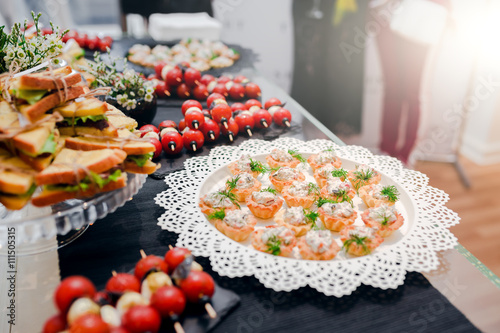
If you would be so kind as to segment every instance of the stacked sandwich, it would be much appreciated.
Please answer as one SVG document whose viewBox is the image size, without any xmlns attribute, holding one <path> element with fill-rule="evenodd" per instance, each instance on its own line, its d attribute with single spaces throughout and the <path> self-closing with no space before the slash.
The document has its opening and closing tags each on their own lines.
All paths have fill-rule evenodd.
<svg viewBox="0 0 500 333">
<path fill-rule="evenodd" d="M 148 141 L 139 137 L 136 133 L 137 122 L 110 105 L 92 96 L 82 80 L 81 75 L 67 66 L 66 67 L 24 75 L 0 82 L 6 100 L 0 99 L 0 202 L 9 209 L 20 209 L 29 201 L 37 186 L 42 186 L 42 191 L 30 200 L 34 206 L 47 206 L 72 198 L 84 198 L 126 186 L 127 180 L 126 172 L 151 174 L 159 167 L 151 161 L 155 147 Z"/>
</svg>

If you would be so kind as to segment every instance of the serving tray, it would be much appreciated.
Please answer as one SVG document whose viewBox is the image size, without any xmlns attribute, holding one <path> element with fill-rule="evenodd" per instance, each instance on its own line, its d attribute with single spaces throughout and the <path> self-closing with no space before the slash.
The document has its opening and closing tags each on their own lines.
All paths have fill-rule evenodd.
<svg viewBox="0 0 500 333">
<path fill-rule="evenodd" d="M 248 140 L 236 147 L 229 146 L 215 147 L 208 156 L 191 158 L 185 162 L 185 170 L 168 175 L 165 180 L 169 188 L 155 197 L 156 203 L 165 208 L 166 212 L 159 218 L 158 225 L 165 229 L 179 234 L 177 245 L 189 248 L 195 255 L 209 257 L 213 268 L 221 275 L 232 277 L 253 275 L 267 287 L 279 291 L 289 291 L 308 285 L 327 295 L 341 296 L 350 294 L 361 284 L 386 289 L 402 285 L 407 271 L 427 272 L 436 269 L 439 263 L 437 252 L 453 248 L 458 242 L 448 229 L 459 222 L 458 215 L 444 206 L 449 196 L 442 191 L 428 185 L 428 178 L 420 172 L 405 169 L 396 158 L 374 155 L 364 148 L 357 146 L 339 146 L 328 140 L 315 140 L 306 142 L 289 138 L 283 138 L 275 141 Z M 367 164 L 382 173 L 382 183 L 396 186 L 401 194 L 401 200 L 396 206 L 405 218 L 405 225 L 368 256 L 358 257 L 342 254 L 329 261 L 314 261 L 273 256 L 256 250 L 247 244 L 233 241 L 215 229 L 207 220 L 198 207 L 200 196 L 217 187 L 230 174 L 226 167 L 231 162 L 238 159 L 244 153 L 261 159 L 274 148 L 293 149 L 305 154 L 316 153 L 329 148 L 334 148 L 347 170 L 354 168 L 354 164 Z M 364 210 L 363 203 L 356 201 L 358 212 Z M 300 166 L 307 170 L 308 166 Z"/>
</svg>

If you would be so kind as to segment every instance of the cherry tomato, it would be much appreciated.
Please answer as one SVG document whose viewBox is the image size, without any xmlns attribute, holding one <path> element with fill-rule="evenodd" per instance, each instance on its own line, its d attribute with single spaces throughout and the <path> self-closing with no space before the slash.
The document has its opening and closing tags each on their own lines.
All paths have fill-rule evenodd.
<svg viewBox="0 0 500 333">
<path fill-rule="evenodd" d="M 43 28 L 41 29 L 41 33 L 44 37 L 45 35 L 49 35 L 53 34 L 53 30 L 50 28 Z"/>
<path fill-rule="evenodd" d="M 229 138 L 230 142 L 233 142 L 235 137 L 236 137 L 238 132 L 239 132 L 239 127 L 238 125 L 233 118 L 230 118 L 228 122 L 227 121 L 228 128 L 226 129 L 222 124 L 220 125 L 221 133 Z"/>
<path fill-rule="evenodd" d="M 110 292 L 121 293 L 127 291 L 131 291 L 140 292 L 140 282 L 134 275 L 126 273 L 119 273 L 110 278 L 107 283 L 105 289 Z"/>
<path fill-rule="evenodd" d="M 123 315 L 122 320 L 122 326 L 127 329 L 131 333 L 154 333 L 158 332 L 161 324 L 161 318 L 159 314 L 155 309 L 150 306 L 144 305 L 136 305 L 130 309 Z"/>
<path fill-rule="evenodd" d="M 178 130 L 181 132 L 183 132 L 186 127 L 185 119 L 184 118 L 180 120 L 178 126 Z"/>
<path fill-rule="evenodd" d="M 198 129 L 205 121 L 205 118 L 201 110 L 200 110 L 192 108 L 188 109 L 185 115 L 185 121 L 187 126 L 194 129 Z"/>
<path fill-rule="evenodd" d="M 193 88 L 192 91 L 193 97 L 198 100 L 204 100 L 208 97 L 209 93 L 206 85 L 200 83 L 200 84 Z"/>
<path fill-rule="evenodd" d="M 259 106 L 257 107 L 262 108 L 262 106 L 261 102 L 255 99 L 250 99 L 245 102 L 246 109 L 250 110 L 250 108 L 254 106 Z"/>
<path fill-rule="evenodd" d="M 171 96 L 172 87 L 168 86 L 166 82 L 161 80 L 158 80 L 156 85 L 155 88 L 155 93 L 156 93 L 158 97 L 162 97 Z"/>
<path fill-rule="evenodd" d="M 207 107 L 210 108 L 213 101 L 218 100 L 216 99 L 221 99 L 225 100 L 225 97 L 221 94 L 215 93 L 213 93 L 209 95 L 207 99 Z"/>
<path fill-rule="evenodd" d="M 187 257 L 191 255 L 191 253 L 188 249 L 179 247 L 175 247 L 166 252 L 164 259 L 168 266 L 168 273 L 171 274 L 175 270 L 177 266 L 183 262 Z"/>
<path fill-rule="evenodd" d="M 154 159 L 158 158 L 161 154 L 162 150 L 162 145 L 158 138 L 154 138 L 150 137 L 149 139 L 151 143 L 155 146 L 155 151 L 153 156 L 153 160 Z"/>
<path fill-rule="evenodd" d="M 110 332 L 111 333 L 130 333 L 129 331 L 122 327 L 111 327 Z"/>
<path fill-rule="evenodd" d="M 260 96 L 261 96 L 261 90 L 259 86 L 257 84 L 253 83 L 249 82 L 251 83 L 247 83 L 245 87 L 245 93 L 246 97 L 251 98 L 256 98 Z"/>
<path fill-rule="evenodd" d="M 158 127 L 160 130 L 160 131 L 165 128 L 173 128 L 177 129 L 177 125 L 174 121 L 170 120 L 165 120 L 161 122 Z"/>
<path fill-rule="evenodd" d="M 181 84 L 183 80 L 183 75 L 182 70 L 177 67 L 174 67 L 174 68 L 167 72 L 166 79 L 166 81 L 168 85 L 173 87 L 177 86 Z"/>
<path fill-rule="evenodd" d="M 190 108 L 193 107 L 197 108 L 201 111 L 203 108 L 200 102 L 196 100 L 191 99 L 189 100 L 184 101 L 181 107 L 182 114 L 185 115 L 186 111 Z"/>
<path fill-rule="evenodd" d="M 200 82 L 200 83 L 206 85 L 207 87 L 209 83 L 213 81 L 215 81 L 215 77 L 213 75 L 207 74 L 205 74 L 201 77 Z"/>
<path fill-rule="evenodd" d="M 162 317 L 180 316 L 183 312 L 185 308 L 186 303 L 186 299 L 183 293 L 179 288 L 172 286 L 163 286 L 156 291 L 151 298 L 150 302 L 151 306 L 157 310 Z"/>
<path fill-rule="evenodd" d="M 225 84 L 219 83 L 213 88 L 212 93 L 217 93 L 223 95 L 225 97 L 229 96 L 228 95 L 228 90 Z"/>
<path fill-rule="evenodd" d="M 201 300 L 206 301 L 206 298 L 211 298 L 215 290 L 215 284 L 212 278 L 208 273 L 201 271 L 191 271 L 185 280 L 180 281 L 180 287 L 185 295 L 187 300 L 192 303 L 197 303 Z"/>
<path fill-rule="evenodd" d="M 43 327 L 42 333 L 58 333 L 64 331 L 66 328 L 66 320 L 65 316 L 61 314 L 57 314 L 49 318 L 45 323 Z"/>
<path fill-rule="evenodd" d="M 290 127 L 290 123 L 292 118 L 290 111 L 286 109 L 282 108 L 281 108 L 274 112 L 273 117 L 274 122 L 279 126 L 285 127 Z"/>
<path fill-rule="evenodd" d="M 202 132 L 198 130 L 190 129 L 183 133 L 183 138 L 184 148 L 185 148 L 189 151 L 196 151 L 202 148 L 204 143 L 204 137 Z"/>
<path fill-rule="evenodd" d="M 87 46 L 88 35 L 86 34 L 79 34 L 74 38 L 75 40 L 81 48 L 86 48 Z"/>
<path fill-rule="evenodd" d="M 98 36 L 94 36 L 96 37 L 88 38 L 87 43 L 87 48 L 90 50 L 94 50 L 98 49 L 99 41 L 100 43 L 100 38 Z"/>
<path fill-rule="evenodd" d="M 160 132 L 158 128 L 153 125 L 149 124 L 145 125 L 144 125 L 139 129 L 141 132 L 141 137 L 142 137 L 148 132 L 154 132 L 158 134 Z"/>
<path fill-rule="evenodd" d="M 159 61 L 159 62 L 155 64 L 154 68 L 156 76 L 158 79 L 162 79 L 161 72 L 162 74 L 163 67 L 165 67 L 166 63 L 163 61 Z"/>
<path fill-rule="evenodd" d="M 107 52 L 107 48 L 111 48 L 112 44 L 112 40 L 109 40 L 105 38 L 104 39 L 100 39 L 97 46 L 99 50 L 99 51 L 103 52 Z"/>
<path fill-rule="evenodd" d="M 173 155 L 178 154 L 182 151 L 183 147 L 183 140 L 181 135 L 177 132 L 172 132 L 170 131 L 163 134 L 162 137 L 161 144 L 162 142 L 163 149 L 167 155 Z"/>
<path fill-rule="evenodd" d="M 184 73 L 184 80 L 186 84 L 190 87 L 193 87 L 199 84 L 200 84 L 201 76 L 201 75 L 200 71 L 197 70 L 192 68 L 188 68 Z"/>
<path fill-rule="evenodd" d="M 225 127 L 224 123 L 227 123 L 229 119 L 232 115 L 232 111 L 230 107 L 226 104 L 218 104 L 213 107 L 211 111 L 212 118 L 215 122 L 220 123 L 222 123 Z"/>
<path fill-rule="evenodd" d="M 237 111 L 247 110 L 247 106 L 246 108 L 245 104 L 237 102 L 238 103 L 234 103 L 231 105 L 231 109 L 233 113 Z"/>
<path fill-rule="evenodd" d="M 245 96 L 245 87 L 242 85 L 238 83 L 234 83 L 230 88 L 229 91 L 229 95 L 232 99 L 236 100 L 240 100 L 244 98 Z"/>
<path fill-rule="evenodd" d="M 268 128 L 271 125 L 272 121 L 272 117 L 268 111 L 264 109 L 260 109 L 253 113 L 254 123 L 255 123 L 255 127 L 260 129 L 264 128 Z"/>
<path fill-rule="evenodd" d="M 88 279 L 82 276 L 71 276 L 64 279 L 59 285 L 55 292 L 54 296 L 55 302 L 59 310 L 64 313 L 68 310 L 74 300 L 81 297 L 86 297 L 93 298 L 96 292 L 96 289 L 93 283 Z"/>
<path fill-rule="evenodd" d="M 93 314 L 85 314 L 76 319 L 71 326 L 68 333 L 109 333 L 110 329 L 109 325 L 103 321 L 99 315 Z"/>
<path fill-rule="evenodd" d="M 101 306 L 107 304 L 111 304 L 112 302 L 112 300 L 109 294 L 105 291 L 99 291 L 94 295 L 93 300 L 94 302 Z"/>
<path fill-rule="evenodd" d="M 264 108 L 267 109 L 268 109 L 272 106 L 277 105 L 282 105 L 282 103 L 279 99 L 275 98 L 271 98 L 265 102 Z"/>
<path fill-rule="evenodd" d="M 72 30 L 71 29 L 68 33 L 63 36 L 62 40 L 65 44 L 66 43 L 70 40 L 68 39 L 75 39 L 75 42 L 78 35 L 78 33 L 76 31 Z"/>
<path fill-rule="evenodd" d="M 153 269 L 157 271 L 162 271 L 166 273 L 168 272 L 168 268 L 166 263 L 164 262 L 163 258 L 153 255 L 149 255 L 145 257 L 140 259 L 137 263 L 135 267 L 134 274 L 136 278 L 140 281 L 142 280 L 146 273 Z"/>
<path fill-rule="evenodd" d="M 184 83 L 181 83 L 177 88 L 176 92 L 177 92 L 178 97 L 185 99 L 189 98 L 191 95 L 191 91 L 189 87 Z"/>
<path fill-rule="evenodd" d="M 226 83 L 231 81 L 231 78 L 227 76 L 221 75 L 223 76 L 221 76 L 217 79 L 217 83 L 223 84 L 227 84 Z"/>
<path fill-rule="evenodd" d="M 241 133 L 246 133 L 250 136 L 252 136 L 252 131 L 251 131 L 254 127 L 254 120 L 252 116 L 248 111 L 245 111 L 241 113 L 234 117 L 235 122 L 238 124 L 240 134 Z"/>
<path fill-rule="evenodd" d="M 237 75 L 233 80 L 233 82 L 238 83 L 247 83 L 249 80 L 246 76 L 242 75 Z"/>
<path fill-rule="evenodd" d="M 220 129 L 218 124 L 213 120 L 209 118 L 205 118 L 205 122 L 204 123 L 200 128 L 205 138 L 205 142 L 212 142 L 217 140 L 220 134 Z"/>
</svg>

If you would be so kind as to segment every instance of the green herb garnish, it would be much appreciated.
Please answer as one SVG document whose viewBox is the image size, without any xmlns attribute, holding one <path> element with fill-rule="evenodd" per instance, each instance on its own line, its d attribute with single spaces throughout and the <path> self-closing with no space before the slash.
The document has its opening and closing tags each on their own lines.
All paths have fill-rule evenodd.
<svg viewBox="0 0 500 333">
<path fill-rule="evenodd" d="M 350 246 L 350 245 L 354 243 L 361 246 L 366 253 L 370 253 L 371 252 L 366 245 L 365 242 L 367 239 L 367 237 L 360 237 L 357 235 L 351 235 L 350 238 L 345 241 L 342 247 L 343 249 L 347 251 L 347 250 Z"/>
<path fill-rule="evenodd" d="M 235 189 L 237 187 L 237 183 L 241 177 L 240 175 L 236 175 L 236 176 L 226 181 L 226 184 L 229 190 L 229 191 Z"/>
<path fill-rule="evenodd" d="M 277 195 L 278 192 L 276 191 L 278 190 L 268 187 L 267 188 L 261 189 L 260 192 L 269 192 L 275 195 Z"/>
<path fill-rule="evenodd" d="M 316 220 L 319 216 L 320 215 L 316 212 L 304 209 L 303 211 L 305 218 L 306 222 L 312 224 L 314 225 L 312 226 L 316 226 Z"/>
<path fill-rule="evenodd" d="M 238 202 L 235 194 L 230 191 L 232 190 L 229 189 L 227 189 L 223 191 L 219 191 L 218 193 L 223 196 L 227 198 L 235 205 L 239 208 L 240 208 L 240 206 Z M 221 201 L 223 200 L 222 198 Z"/>
<path fill-rule="evenodd" d="M 343 178 L 345 179 L 347 177 L 348 173 L 345 169 L 341 168 L 339 169 L 337 169 L 331 172 L 331 175 L 334 177 Z"/>
<path fill-rule="evenodd" d="M 308 184 L 308 195 L 313 194 L 317 196 L 319 196 L 320 190 L 317 184 L 311 182 L 309 183 Z"/>
<path fill-rule="evenodd" d="M 324 205 L 324 204 L 329 203 L 335 204 L 338 203 L 337 201 L 330 199 L 319 197 L 319 198 L 316 203 L 317 207 L 319 208 Z"/>
<path fill-rule="evenodd" d="M 281 239 L 279 239 L 276 235 L 272 235 L 268 240 L 266 244 L 268 247 L 268 252 L 274 255 L 279 255 L 281 252 Z"/>
<path fill-rule="evenodd" d="M 209 215 L 208 214 L 208 219 L 211 220 L 213 219 L 222 220 L 225 218 L 225 208 L 221 208 L 223 209 L 217 210 L 213 213 Z"/>
<path fill-rule="evenodd" d="M 300 154 L 295 150 L 288 150 L 288 153 L 293 157 L 300 161 L 302 163 L 306 162 L 306 161 L 302 155 Z"/>
<path fill-rule="evenodd" d="M 371 169 L 365 170 L 358 171 L 360 170 L 358 170 L 353 172 L 354 176 L 355 176 L 354 185 L 356 189 L 358 189 L 363 186 L 375 175 L 374 170 L 370 168 Z M 357 164 L 356 166 L 356 170 L 358 168 Z"/>
<path fill-rule="evenodd" d="M 266 173 L 270 171 L 271 169 L 263 164 L 262 162 L 254 160 L 250 158 L 250 167 L 251 171 L 255 171 L 261 173 Z"/>
<path fill-rule="evenodd" d="M 387 201 L 388 200 L 391 202 L 395 202 L 397 201 L 399 197 L 399 193 L 397 189 L 394 185 L 390 185 L 392 186 L 385 186 L 380 192 L 383 196 L 387 197 Z"/>
</svg>

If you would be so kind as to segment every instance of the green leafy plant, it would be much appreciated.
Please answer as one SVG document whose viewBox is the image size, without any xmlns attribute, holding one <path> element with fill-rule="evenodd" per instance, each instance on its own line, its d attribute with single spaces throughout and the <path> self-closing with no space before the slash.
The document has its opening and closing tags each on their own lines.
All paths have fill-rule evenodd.
<svg viewBox="0 0 500 333">
<path fill-rule="evenodd" d="M 395 186 L 393 185 L 389 186 L 387 186 L 383 187 L 381 191 L 380 190 L 381 195 L 385 196 L 390 202 L 396 202 L 399 198 L 399 192 Z"/>
<path fill-rule="evenodd" d="M 281 239 L 279 239 L 276 235 L 272 235 L 268 240 L 266 244 L 268 247 L 268 252 L 274 255 L 279 255 L 281 252 Z"/>
<path fill-rule="evenodd" d="M 357 235 L 351 235 L 350 238 L 345 241 L 344 241 L 342 248 L 347 251 L 347 250 L 350 246 L 350 245 L 354 243 L 361 246 L 363 250 L 367 253 L 369 253 L 371 252 L 366 245 L 366 243 L 367 237 L 360 237 Z"/>
<path fill-rule="evenodd" d="M 288 150 L 288 153 L 293 157 L 300 161 L 302 163 L 306 162 L 306 159 L 300 154 L 295 150 Z"/>
<path fill-rule="evenodd" d="M 60 54 L 63 47 L 62 37 L 70 30 L 60 32 L 59 27 L 55 26 L 50 22 L 52 33 L 44 35 L 39 28 L 39 20 L 42 14 L 31 12 L 36 33 L 31 37 L 27 39 L 26 32 L 28 29 L 28 22 L 26 19 L 24 24 L 19 23 L 15 23 L 12 28 L 10 34 L 4 32 L 4 26 L 0 27 L 0 73 L 8 71 L 11 66 L 20 71 L 26 70 L 36 66 L 47 60 L 54 58 Z"/>
<path fill-rule="evenodd" d="M 213 213 L 208 215 L 208 219 L 211 220 L 213 219 L 222 220 L 225 218 L 225 209 L 223 208 L 219 210 L 217 210 Z"/>
<path fill-rule="evenodd" d="M 251 171 L 255 171 L 261 173 L 266 173 L 270 171 L 270 168 L 264 165 L 263 164 L 262 162 L 254 160 L 250 158 L 250 167 Z"/>
</svg>

